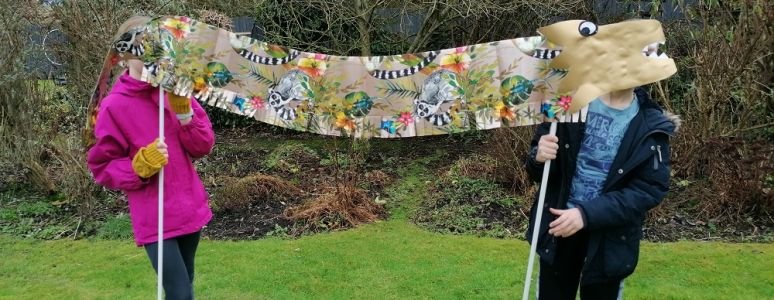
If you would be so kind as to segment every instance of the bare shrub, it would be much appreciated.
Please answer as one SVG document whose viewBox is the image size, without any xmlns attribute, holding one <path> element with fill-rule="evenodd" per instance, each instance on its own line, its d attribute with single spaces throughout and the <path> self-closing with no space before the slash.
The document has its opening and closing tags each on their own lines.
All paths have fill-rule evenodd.
<svg viewBox="0 0 774 300">
<path fill-rule="evenodd" d="M 501 163 L 497 160 L 490 156 L 474 154 L 467 157 L 463 157 L 454 162 L 450 168 L 445 172 L 444 176 L 460 177 L 465 177 L 475 179 L 495 180 L 496 179 L 495 175 L 498 168 Z"/>
<path fill-rule="evenodd" d="M 207 23 L 207 24 L 219 27 L 228 31 L 233 31 L 233 25 L 230 17 L 222 13 L 217 11 L 204 9 L 196 10 L 200 21 Z"/>
<path fill-rule="evenodd" d="M 653 85 L 653 93 L 666 109 L 680 114 L 684 120 L 682 130 L 672 141 L 672 154 L 674 181 L 697 183 L 677 190 L 667 200 L 677 203 L 664 203 L 674 213 L 679 209 L 685 209 L 704 221 L 714 220 L 728 224 L 746 222 L 749 217 L 760 218 L 774 210 L 770 193 L 766 192 L 765 181 L 772 171 L 772 152 L 774 105 L 771 83 L 773 72 L 771 40 L 772 36 L 771 17 L 771 4 L 766 1 L 725 1 L 681 7 L 687 14 L 686 19 L 664 24 L 670 40 L 668 53 L 678 64 L 679 73 L 668 80 Z M 655 213 L 663 213 L 663 206 Z"/>
<path fill-rule="evenodd" d="M 368 188 L 373 189 L 382 189 L 394 181 L 393 177 L 383 171 L 379 170 L 373 170 L 365 173 L 363 177 L 363 181 Z"/>
<path fill-rule="evenodd" d="M 222 186 L 217 188 L 212 198 L 213 209 L 217 212 L 244 210 L 254 205 L 259 206 L 269 202 L 296 202 L 304 195 L 303 191 L 292 184 L 280 178 L 268 175 L 260 174 L 254 174 L 243 178 L 223 177 L 218 178 Z"/>
<path fill-rule="evenodd" d="M 590 1 L 560 1 L 556 0 L 540 1 L 417 1 L 398 1 L 368 0 L 352 1 L 338 0 L 332 1 L 270 0 L 260 2 L 257 6 L 255 17 L 269 34 L 266 41 L 303 50 L 340 55 L 361 55 L 365 56 L 410 53 L 477 43 L 534 34 L 537 27 L 550 23 L 553 16 L 587 17 L 591 15 Z"/>
<path fill-rule="evenodd" d="M 272 170 L 277 170 L 283 172 L 294 173 L 298 173 L 318 166 L 320 162 L 320 158 L 316 151 L 300 143 L 291 142 L 281 145 L 276 148 L 269 154 L 264 162 L 265 167 Z"/>
<path fill-rule="evenodd" d="M 512 191 L 529 198 L 535 193 L 536 188 L 529 177 L 524 166 L 526 155 L 529 151 L 530 143 L 535 128 L 523 127 L 497 129 L 488 138 L 489 149 L 488 154 L 495 158 L 499 162 L 494 173 L 498 181 L 503 182 L 510 183 Z"/>
<path fill-rule="evenodd" d="M 45 106 L 47 100 L 34 79 L 22 79 L 15 81 L 10 85 L 0 91 L 0 98 L 2 102 L 0 108 L 3 119 L 3 125 L 0 129 L 0 135 L 3 150 L 0 156 L 5 161 L 9 162 L 9 167 L 24 173 L 26 178 L 37 190 L 46 194 L 53 193 L 56 189 L 53 179 L 47 170 L 47 166 L 49 158 L 46 150 L 49 146 L 49 139 L 56 134 L 49 130 L 38 112 L 39 108 Z"/>
<path fill-rule="evenodd" d="M 375 221 L 381 216 L 385 214 L 384 208 L 369 198 L 365 191 L 348 185 L 341 185 L 302 205 L 288 208 L 284 213 L 285 217 L 300 223 L 296 230 L 295 234 L 351 228 L 361 224 Z"/>
<path fill-rule="evenodd" d="M 708 180 L 710 193 L 704 197 L 698 204 L 697 211 L 698 216 L 704 219 L 712 219 L 735 222 L 745 219 L 749 216 L 763 217 L 766 213 L 774 212 L 774 193 L 771 193 L 766 181 L 774 172 L 774 146 L 761 143 L 751 143 L 739 138 L 721 138 L 708 141 L 701 149 L 707 156 L 713 158 L 705 161 L 702 170 Z"/>
</svg>

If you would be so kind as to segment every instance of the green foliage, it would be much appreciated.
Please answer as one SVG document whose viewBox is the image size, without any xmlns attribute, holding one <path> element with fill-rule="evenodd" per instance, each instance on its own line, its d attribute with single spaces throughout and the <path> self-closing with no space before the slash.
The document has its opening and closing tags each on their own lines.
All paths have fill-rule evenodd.
<svg viewBox="0 0 774 300">
<path fill-rule="evenodd" d="M 232 113 L 223 109 L 206 105 L 204 105 L 203 108 L 207 113 L 210 120 L 214 128 L 218 129 L 225 128 L 248 128 L 252 126 L 256 125 L 256 120 L 242 115 Z"/>
<path fill-rule="evenodd" d="M 0 193 L 0 234 L 8 234 L 25 237 L 40 239 L 55 239 L 60 238 L 73 231 L 73 219 L 67 211 L 67 206 L 61 207 L 54 204 L 61 204 L 62 195 L 54 195 L 47 198 L 22 190 L 20 191 L 8 191 Z"/>
<path fill-rule="evenodd" d="M 344 168 L 348 167 L 352 165 L 352 161 L 349 156 L 344 154 L 335 152 L 328 155 L 330 157 L 321 159 L 320 165 L 326 167 L 334 167 L 338 165 L 338 167 Z"/>
<path fill-rule="evenodd" d="M 457 176 L 450 176 L 437 181 L 420 203 L 414 221 L 435 231 L 457 234 L 474 234 L 483 236 L 504 237 L 522 236 L 523 227 L 526 223 L 526 218 L 520 214 L 521 205 L 519 199 L 507 193 L 502 187 L 488 180 L 479 179 Z"/>
<path fill-rule="evenodd" d="M 646 10 L 656 19 L 664 11 L 664 1 L 624 1 L 628 8 L 621 15 L 607 16 L 589 1 L 498 1 L 426 2 L 260 0 L 153 1 L 100 0 L 96 1 L 65 1 L 51 9 L 40 6 L 38 1 L 9 2 L 0 13 L 0 36 L 7 37 L 5 50 L 0 53 L 5 69 L 0 78 L 0 116 L 0 191 L 22 183 L 36 195 L 0 207 L 1 230 L 27 236 L 57 237 L 65 230 L 95 232 L 96 221 L 104 218 L 112 196 L 95 185 L 86 169 L 78 131 L 86 121 L 85 108 L 102 63 L 102 56 L 117 27 L 133 13 L 196 15 L 193 9 L 208 8 L 233 16 L 253 14 L 266 31 L 267 41 L 308 51 L 349 55 L 380 55 L 439 49 L 535 34 L 535 28 L 560 19 L 591 19 L 603 24 L 639 16 Z M 664 51 L 678 63 L 678 74 L 651 87 L 652 93 L 662 106 L 683 116 L 686 126 L 673 140 L 674 171 L 678 182 L 708 182 L 713 192 L 674 194 L 673 199 L 689 199 L 691 206 L 703 205 L 702 213 L 715 212 L 715 218 L 746 220 L 752 210 L 765 218 L 767 210 L 760 199 L 772 199 L 771 159 L 759 153 L 769 153 L 774 135 L 771 80 L 770 3 L 761 0 L 739 1 L 676 1 L 686 18 L 663 22 L 668 41 Z M 406 154 L 427 146 L 402 140 L 398 142 L 369 142 L 363 146 L 350 143 L 346 155 L 333 154 L 319 162 L 320 156 L 305 150 L 295 153 L 287 149 L 272 152 L 264 165 L 254 160 L 255 149 L 241 146 L 215 148 L 223 156 L 238 156 L 237 163 L 223 167 L 210 157 L 198 162 L 210 182 L 216 182 L 219 175 L 241 176 L 263 168 L 280 172 L 297 173 L 320 164 L 327 167 L 398 169 L 405 176 L 391 191 L 389 203 L 398 217 L 408 214 L 424 192 L 425 183 L 449 158 L 447 154 L 431 154 L 432 159 L 404 168 Z M 521 167 L 531 128 L 521 128 L 510 131 L 473 131 L 449 136 L 448 141 L 464 149 L 486 139 L 488 148 L 500 148 L 495 173 L 490 172 L 491 161 L 479 165 L 477 157 L 456 163 L 442 181 L 430 182 L 431 193 L 443 195 L 458 188 L 462 178 L 475 187 L 486 182 L 472 183 L 468 180 L 512 181 L 512 189 L 530 197 L 532 186 Z M 43 49 L 30 43 L 28 29 L 31 24 L 60 29 L 70 43 L 46 51 L 60 53 L 68 76 L 68 86 L 56 86 L 29 73 L 23 64 Z M 251 143 L 266 151 L 297 133 L 270 125 L 256 125 L 254 120 L 215 108 L 205 107 L 216 128 L 241 127 L 250 134 L 258 132 L 274 134 L 233 144 Z M 716 150 L 728 146 L 707 141 L 736 137 L 726 153 L 744 153 L 732 159 L 719 159 Z M 502 236 L 514 226 L 485 220 L 494 236 Z M 453 226 L 469 228 L 483 219 L 479 212 Z M 463 215 L 480 204 L 463 204 L 448 208 Z M 331 140 L 316 139 L 303 141 L 318 150 Z M 373 151 L 381 157 L 382 164 L 367 162 Z M 497 201 L 511 196 L 489 198 L 493 205 L 511 205 Z M 392 86 L 398 92 L 412 91 L 412 86 Z M 62 199 L 42 200 L 48 194 L 62 195 Z M 76 211 L 85 222 L 71 222 Z M 754 172 L 738 173 L 749 165 L 754 166 Z M 480 193 L 496 193 L 494 189 L 478 188 Z M 729 213 L 729 206 L 740 213 Z"/>
<path fill-rule="evenodd" d="M 122 213 L 117 215 L 110 217 L 101 225 L 97 231 L 96 237 L 100 239 L 115 240 L 124 240 L 131 239 L 133 235 L 132 231 L 132 227 L 131 220 L 127 214 Z"/>
<path fill-rule="evenodd" d="M 16 210 L 18 215 L 21 217 L 29 217 L 34 218 L 45 217 L 53 214 L 56 210 L 54 206 L 47 202 L 41 201 L 36 201 L 32 202 L 23 202 L 17 206 Z"/>
<path fill-rule="evenodd" d="M 269 154 L 264 162 L 265 167 L 270 170 L 280 170 L 292 173 L 297 173 L 305 169 L 304 167 L 312 165 L 319 164 L 320 160 L 319 156 L 316 151 L 302 144 L 292 142 L 281 145 L 276 148 Z"/>
<path fill-rule="evenodd" d="M 276 224 L 274 229 L 267 233 L 266 236 L 272 237 L 287 238 L 291 236 L 290 233 L 290 229 L 286 228 L 288 227 L 281 226 L 278 224 Z"/>
</svg>

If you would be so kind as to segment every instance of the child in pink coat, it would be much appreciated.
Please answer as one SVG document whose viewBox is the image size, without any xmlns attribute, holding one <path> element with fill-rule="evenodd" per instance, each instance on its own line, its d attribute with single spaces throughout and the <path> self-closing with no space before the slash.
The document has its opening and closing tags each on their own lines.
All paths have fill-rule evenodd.
<svg viewBox="0 0 774 300">
<path fill-rule="evenodd" d="M 142 62 L 138 60 L 128 60 L 129 70 L 118 79 L 108 96 L 100 103 L 94 131 L 96 142 L 88 151 L 87 163 L 97 183 L 106 187 L 123 191 L 127 196 L 135 241 L 137 245 L 145 248 L 153 266 L 157 269 L 158 181 L 157 173 L 163 167 L 165 171 L 164 182 L 164 266 L 163 281 L 167 299 L 193 299 L 194 259 L 202 228 L 211 220 L 212 213 L 208 204 L 208 196 L 193 164 L 194 160 L 209 154 L 214 144 L 214 135 L 211 124 L 205 112 L 199 104 L 189 98 L 171 95 L 159 100 L 158 88 L 139 80 L 142 70 Z M 165 122 L 164 143 L 158 141 L 158 100 L 165 101 Z"/>
</svg>

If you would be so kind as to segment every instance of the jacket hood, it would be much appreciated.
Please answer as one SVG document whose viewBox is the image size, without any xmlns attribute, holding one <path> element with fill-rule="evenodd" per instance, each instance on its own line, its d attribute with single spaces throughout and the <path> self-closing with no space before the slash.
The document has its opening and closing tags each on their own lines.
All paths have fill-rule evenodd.
<svg viewBox="0 0 774 300">
<path fill-rule="evenodd" d="M 641 87 L 634 89 L 634 92 L 637 97 L 638 102 L 645 115 L 646 123 L 651 130 L 658 130 L 666 132 L 670 135 L 674 135 L 679 129 L 682 124 L 682 120 L 680 116 L 668 111 L 663 110 L 658 104 L 654 102 L 646 91 Z"/>
</svg>

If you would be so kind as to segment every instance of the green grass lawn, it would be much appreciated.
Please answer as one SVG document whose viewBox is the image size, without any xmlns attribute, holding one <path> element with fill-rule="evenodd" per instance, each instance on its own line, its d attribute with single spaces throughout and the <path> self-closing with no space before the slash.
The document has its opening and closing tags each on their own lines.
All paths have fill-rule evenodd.
<svg viewBox="0 0 774 300">
<path fill-rule="evenodd" d="M 520 299 L 529 248 L 525 241 L 446 235 L 432 233 L 412 225 L 409 220 L 434 173 L 426 167 L 443 158 L 443 151 L 413 161 L 398 169 L 400 180 L 385 192 L 392 219 L 346 231 L 315 235 L 292 240 L 274 238 L 255 241 L 226 242 L 204 240 L 198 249 L 196 296 L 200 299 Z M 70 240 L 44 241 L 0 235 L 0 299 L 153 299 L 156 294 L 155 274 L 143 250 L 134 246 L 132 240 Z M 644 243 L 641 253 L 641 262 L 635 274 L 625 282 L 625 299 L 774 299 L 774 244 L 736 244 L 713 242 L 680 242 L 662 244 Z"/>
<path fill-rule="evenodd" d="M 198 252 L 196 292 L 199 299 L 402 299 L 411 298 L 434 299 L 512 299 L 520 297 L 529 246 L 524 241 L 443 235 L 427 232 L 398 218 L 347 231 L 316 235 L 294 240 L 271 239 L 239 242 L 203 241 Z M 131 241 L 97 241 L 81 240 L 37 241 L 1 236 L 0 243 L 0 299 L 152 299 L 155 295 L 155 276 L 143 250 L 135 247 Z M 641 262 L 635 275 L 626 280 L 625 296 L 629 299 L 774 299 L 774 244 L 740 244 L 689 242 L 663 244 L 647 243 L 643 245 Z"/>
<path fill-rule="evenodd" d="M 434 155 L 399 169 L 402 179 L 387 191 L 392 219 L 346 231 L 309 236 L 294 240 L 270 239 L 237 242 L 203 241 L 198 252 L 196 289 L 197 299 L 520 299 L 529 248 L 525 241 L 446 235 L 432 233 L 412 225 L 408 220 L 430 175 L 422 165 L 424 161 L 433 161 Z M 155 295 L 155 275 L 143 250 L 134 246 L 133 241 L 79 240 L 39 241 L 0 235 L 0 299 L 152 299 Z M 644 243 L 640 264 L 635 274 L 625 282 L 625 299 L 774 299 L 774 244 L 735 244 L 712 242 L 681 242 L 662 244 Z"/>
</svg>

